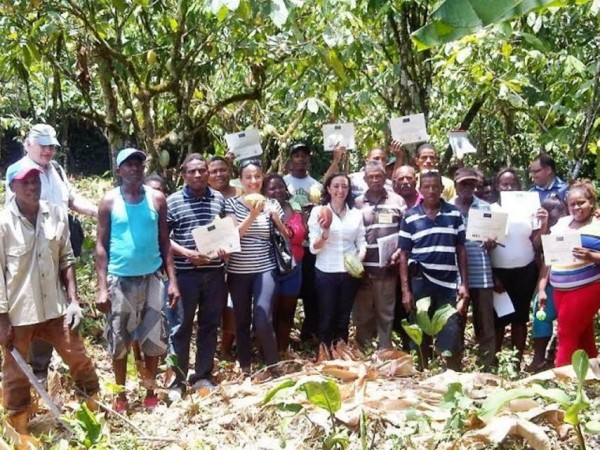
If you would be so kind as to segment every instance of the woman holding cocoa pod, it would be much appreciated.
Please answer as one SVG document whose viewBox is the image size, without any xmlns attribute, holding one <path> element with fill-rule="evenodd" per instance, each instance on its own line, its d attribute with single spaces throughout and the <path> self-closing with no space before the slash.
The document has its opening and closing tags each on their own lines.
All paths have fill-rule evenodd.
<svg viewBox="0 0 600 450">
<path fill-rule="evenodd" d="M 276 226 L 282 234 L 289 238 L 288 228 L 282 223 L 283 212 L 277 200 L 267 199 L 261 194 L 263 175 L 260 161 L 246 160 L 240 166 L 240 179 L 243 191 L 242 195 L 227 199 L 225 212 L 237 223 L 240 236 L 241 251 L 231 254 L 228 264 L 227 284 L 232 298 L 235 313 L 237 352 L 239 364 L 244 373 L 250 374 L 252 345 L 251 338 L 251 326 L 253 326 L 265 363 L 270 366 L 276 364 L 278 359 L 277 344 L 272 320 L 273 310 L 273 299 L 277 284 L 276 261 L 273 247 L 269 237 L 272 224 Z"/>
<path fill-rule="evenodd" d="M 350 191 L 350 180 L 346 174 L 333 174 L 327 178 L 324 184 L 322 205 L 313 209 L 308 220 L 310 251 L 316 255 L 315 276 L 319 307 L 319 340 L 328 347 L 342 340 L 347 342 L 350 317 L 355 297 L 359 284 L 359 279 L 352 277 L 344 261 L 352 259 L 363 261 L 366 251 L 365 231 L 361 212 L 354 208 L 354 200 Z"/>
</svg>

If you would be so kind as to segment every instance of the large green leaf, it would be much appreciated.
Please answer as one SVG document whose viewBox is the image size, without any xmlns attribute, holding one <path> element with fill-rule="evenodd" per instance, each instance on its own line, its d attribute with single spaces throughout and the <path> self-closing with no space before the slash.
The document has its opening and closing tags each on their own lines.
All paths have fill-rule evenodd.
<svg viewBox="0 0 600 450">
<path fill-rule="evenodd" d="M 279 391 L 292 387 L 296 384 L 296 380 L 286 380 L 268 391 L 263 400 L 263 405 L 269 403 L 272 399 Z"/>
<path fill-rule="evenodd" d="M 583 387 L 589 367 L 589 358 L 587 354 L 584 350 L 578 349 L 572 356 L 572 367 L 577 376 L 578 381 L 577 394 L 574 403 L 565 411 L 565 422 L 574 425 L 578 425 L 580 421 L 579 413 L 588 408 L 590 405 Z"/>
<path fill-rule="evenodd" d="M 587 354 L 584 350 L 578 349 L 572 356 L 572 366 L 577 376 L 579 385 L 582 386 L 584 382 L 588 372 L 589 368 L 589 358 Z"/>
<path fill-rule="evenodd" d="M 416 324 L 409 324 L 406 319 L 402 319 L 401 325 L 410 338 L 419 346 L 422 344 L 423 336 L 423 332 L 420 327 Z"/>
<path fill-rule="evenodd" d="M 308 381 L 302 384 L 300 387 L 305 393 L 310 403 L 327 411 L 331 414 L 333 414 L 341 408 L 341 397 L 339 389 L 336 383 L 332 380 L 326 380 L 322 381 Z"/>
<path fill-rule="evenodd" d="M 428 335 L 432 336 L 431 329 L 431 321 L 429 315 L 429 311 L 431 303 L 431 297 L 426 297 L 421 299 L 416 302 L 416 322 L 423 332 Z"/>
<path fill-rule="evenodd" d="M 445 0 L 431 13 L 430 22 L 411 35 L 417 46 L 421 50 L 440 45 L 459 39 L 467 35 L 472 34 L 489 25 L 511 19 L 525 14 L 533 10 L 540 10 L 545 8 L 565 6 L 574 3 L 564 0 Z M 586 3 L 590 0 L 576 0 L 575 3 Z"/>
<path fill-rule="evenodd" d="M 98 443 L 102 436 L 102 426 L 93 412 L 92 413 L 84 402 L 75 414 L 80 426 L 84 431 L 86 437 L 84 441 L 87 448 L 89 448 L 94 444 Z"/>
<path fill-rule="evenodd" d="M 519 388 L 507 391 L 503 390 L 499 390 L 493 393 L 485 399 L 477 415 L 485 423 L 489 424 L 494 416 L 498 413 L 498 411 L 511 401 L 520 398 L 532 398 L 535 394 L 532 390 L 524 388 Z"/>
<path fill-rule="evenodd" d="M 457 309 L 448 304 L 447 304 L 437 310 L 436 310 L 431 320 L 431 336 L 436 336 L 443 328 L 446 324 L 450 317 L 457 313 Z"/>
</svg>

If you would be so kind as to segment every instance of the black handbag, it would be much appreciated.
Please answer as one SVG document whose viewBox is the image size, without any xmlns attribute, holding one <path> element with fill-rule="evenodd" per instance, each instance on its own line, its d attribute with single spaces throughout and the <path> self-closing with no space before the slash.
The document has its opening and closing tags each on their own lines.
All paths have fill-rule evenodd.
<svg viewBox="0 0 600 450">
<path fill-rule="evenodd" d="M 286 275 L 293 271 L 296 265 L 289 240 L 282 235 L 271 221 L 270 240 L 274 249 L 275 258 L 277 265 L 278 273 L 281 275 Z"/>
<path fill-rule="evenodd" d="M 84 231 L 81 223 L 78 218 L 73 215 L 69 213 L 68 216 L 68 222 L 70 234 L 70 240 L 72 247 L 75 258 L 81 256 L 85 237 Z M 64 173 L 62 168 L 56 161 L 52 160 L 51 163 L 57 172 L 61 180 L 65 183 Z"/>
</svg>

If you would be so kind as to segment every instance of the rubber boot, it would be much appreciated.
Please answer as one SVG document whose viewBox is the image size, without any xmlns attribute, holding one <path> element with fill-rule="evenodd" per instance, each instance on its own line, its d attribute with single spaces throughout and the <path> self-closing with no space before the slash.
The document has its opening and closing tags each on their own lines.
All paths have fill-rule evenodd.
<svg viewBox="0 0 600 450">
<path fill-rule="evenodd" d="M 8 423 L 21 435 L 29 436 L 30 434 L 27 429 L 27 425 L 29 421 L 29 413 L 30 412 L 26 411 L 21 413 L 8 416 Z"/>
</svg>

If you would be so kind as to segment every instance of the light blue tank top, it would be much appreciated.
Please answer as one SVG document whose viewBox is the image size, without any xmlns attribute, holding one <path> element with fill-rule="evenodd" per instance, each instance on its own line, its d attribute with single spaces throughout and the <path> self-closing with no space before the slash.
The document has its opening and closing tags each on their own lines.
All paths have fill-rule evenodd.
<svg viewBox="0 0 600 450">
<path fill-rule="evenodd" d="M 117 276 L 139 276 L 152 274 L 162 266 L 162 260 L 159 248 L 158 213 L 154 206 L 152 190 L 143 187 L 145 195 L 140 203 L 134 204 L 126 203 L 123 198 L 120 187 L 114 189 L 114 200 L 111 215 L 110 245 L 109 254 L 108 273 Z"/>
</svg>

